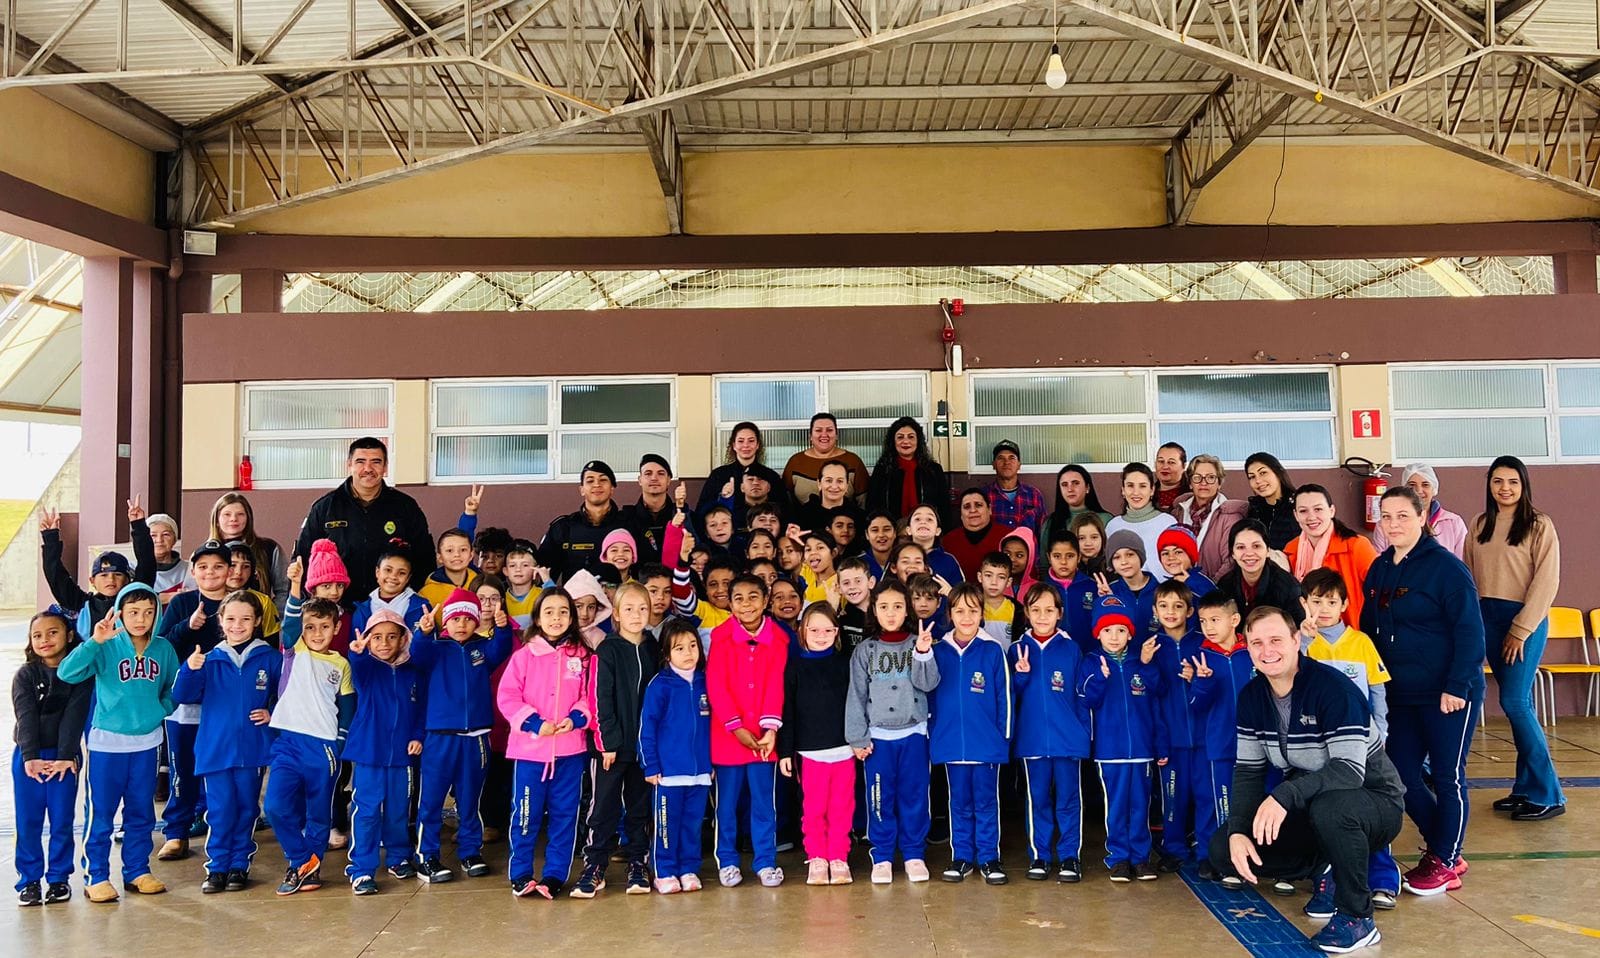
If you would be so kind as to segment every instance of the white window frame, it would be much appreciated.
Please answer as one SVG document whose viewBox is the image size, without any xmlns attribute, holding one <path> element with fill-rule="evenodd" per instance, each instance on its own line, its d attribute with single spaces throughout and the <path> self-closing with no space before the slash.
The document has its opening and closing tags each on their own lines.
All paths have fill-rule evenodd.
<svg viewBox="0 0 1600 958">
<path fill-rule="evenodd" d="M 1286 467 L 1319 468 L 1333 467 L 1339 463 L 1338 396 L 1334 366 L 1304 364 L 1298 365 L 1102 367 L 1083 369 L 1076 367 L 1041 367 L 973 370 L 967 374 L 968 410 L 976 410 L 976 389 L 979 379 L 1018 378 L 1054 375 L 1079 377 L 1143 376 L 1144 408 L 1143 413 L 1028 416 L 1024 417 L 980 417 L 973 413 L 968 441 L 971 474 L 993 475 L 992 463 L 977 446 L 978 427 L 1009 424 L 1028 425 L 1091 425 L 1142 422 L 1146 427 L 1146 463 L 1152 463 L 1159 448 L 1169 440 L 1161 434 L 1164 423 L 1215 422 L 1220 416 L 1210 413 L 1162 414 L 1159 410 L 1159 378 L 1163 375 L 1322 373 L 1328 377 L 1329 412 L 1290 412 L 1227 414 L 1251 422 L 1282 421 L 1327 421 L 1333 458 L 1328 460 L 1283 460 Z M 1053 474 L 1068 463 L 1023 463 L 1024 473 Z M 1082 463 L 1092 473 L 1120 473 L 1125 463 Z M 1242 460 L 1224 462 L 1229 467 L 1242 467 Z M 1189 449 L 1190 456 L 1207 450 Z"/>
<path fill-rule="evenodd" d="M 722 412 L 720 386 L 726 382 L 749 381 L 787 381 L 810 380 L 815 384 L 818 413 L 831 410 L 826 388 L 828 380 L 874 379 L 894 379 L 917 380 L 923 414 L 914 418 L 928 431 L 933 416 L 929 373 L 921 370 L 882 370 L 876 371 L 765 373 L 735 373 L 714 375 L 712 385 L 713 421 L 713 465 L 721 465 L 723 448 L 718 440 L 722 432 L 744 421 L 754 422 L 762 431 L 790 429 L 809 430 L 810 418 L 794 420 L 753 420 L 726 418 Z M 836 417 L 839 429 L 885 429 L 900 417 L 870 418 Z M 853 449 L 870 470 L 880 450 L 875 446 L 864 455 L 859 449 Z M 768 462 L 769 466 L 781 472 L 784 464 Z"/>
<path fill-rule="evenodd" d="M 1560 445 L 1561 417 L 1565 415 L 1600 416 L 1600 405 L 1588 406 L 1562 406 L 1559 392 L 1558 371 L 1562 368 L 1582 367 L 1591 368 L 1600 367 L 1600 359 L 1586 360 L 1565 360 L 1551 362 L 1548 383 L 1548 395 L 1551 405 L 1551 430 L 1553 437 L 1551 449 L 1559 463 L 1600 463 L 1600 455 L 1588 456 L 1567 456 L 1562 454 Z"/>
<path fill-rule="evenodd" d="M 1556 420 L 1552 414 L 1555 384 L 1551 363 L 1532 361 L 1489 361 L 1484 362 L 1435 362 L 1391 363 L 1388 368 L 1391 415 L 1395 429 L 1394 454 L 1397 460 L 1409 461 L 1398 447 L 1399 424 L 1404 421 L 1453 420 L 1465 423 L 1479 419 L 1507 419 L 1544 418 L 1547 455 L 1542 457 L 1520 456 L 1524 461 L 1533 464 L 1556 463 L 1559 446 Z M 1461 369 L 1486 370 L 1536 369 L 1542 371 L 1543 405 L 1538 407 L 1407 410 L 1398 409 L 1395 377 L 1408 371 Z M 1430 464 L 1468 466 L 1485 464 L 1484 457 L 1434 457 L 1427 460 Z"/>
<path fill-rule="evenodd" d="M 676 376 L 603 376 L 599 377 L 467 377 L 429 380 L 428 476 L 430 484 L 502 484 L 570 482 L 580 479 L 579 473 L 561 472 L 562 441 L 567 435 L 665 431 L 669 434 L 669 461 L 676 462 L 678 457 L 678 382 Z M 512 474 L 439 477 L 437 469 L 437 437 L 455 435 L 484 436 L 533 434 L 548 434 L 547 457 L 551 470 L 543 476 Z M 545 425 L 537 427 L 501 426 L 437 426 L 437 390 L 441 386 L 513 386 L 546 385 L 548 407 Z M 666 421 L 564 425 L 560 419 L 561 387 L 568 385 L 627 385 L 631 384 L 667 385 L 669 389 L 668 417 Z M 618 481 L 638 478 L 637 463 L 627 463 L 618 468 L 613 464 Z"/>
<path fill-rule="evenodd" d="M 395 458 L 395 381 L 387 379 L 344 379 L 338 380 L 250 381 L 240 383 L 239 430 L 239 451 L 241 455 L 249 455 L 252 441 L 270 441 L 337 438 L 349 441 L 366 436 L 372 436 L 382 440 L 388 449 L 388 462 L 391 467 Z M 249 427 L 251 395 L 256 392 L 276 392 L 349 388 L 369 388 L 376 386 L 387 391 L 387 425 L 384 429 L 355 432 L 343 429 L 268 430 L 253 430 Z M 255 488 L 271 489 L 324 488 L 330 480 L 325 478 L 292 480 L 252 478 Z"/>
</svg>

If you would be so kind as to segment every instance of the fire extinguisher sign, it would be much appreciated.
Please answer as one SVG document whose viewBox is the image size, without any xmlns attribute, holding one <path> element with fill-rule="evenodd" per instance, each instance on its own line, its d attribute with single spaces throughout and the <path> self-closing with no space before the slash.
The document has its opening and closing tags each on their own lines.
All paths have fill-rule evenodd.
<svg viewBox="0 0 1600 958">
<path fill-rule="evenodd" d="M 1380 438 L 1382 434 L 1380 409 L 1359 409 L 1352 411 L 1352 436 L 1357 439 L 1374 438 Z"/>
</svg>

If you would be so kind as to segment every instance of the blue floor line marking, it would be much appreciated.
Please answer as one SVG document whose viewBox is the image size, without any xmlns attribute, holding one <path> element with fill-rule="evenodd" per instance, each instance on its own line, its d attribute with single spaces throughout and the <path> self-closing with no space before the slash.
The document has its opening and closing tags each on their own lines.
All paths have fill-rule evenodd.
<svg viewBox="0 0 1600 958">
<path fill-rule="evenodd" d="M 1472 777 L 1467 780 L 1468 789 L 1508 789 L 1515 783 L 1513 778 L 1478 778 Z M 1577 788 L 1600 787 L 1600 777 L 1559 777 L 1562 788 Z"/>
<path fill-rule="evenodd" d="M 1227 890 L 1220 883 L 1201 880 L 1194 866 L 1186 865 L 1179 873 L 1193 894 L 1253 958 L 1298 958 L 1323 954 L 1294 923 L 1285 917 L 1251 885 L 1239 890 Z"/>
</svg>

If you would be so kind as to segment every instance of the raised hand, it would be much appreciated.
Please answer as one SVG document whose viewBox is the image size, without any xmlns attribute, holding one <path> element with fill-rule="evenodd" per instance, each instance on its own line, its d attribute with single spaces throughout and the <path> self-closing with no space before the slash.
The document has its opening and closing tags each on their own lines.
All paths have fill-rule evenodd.
<svg viewBox="0 0 1600 958">
<path fill-rule="evenodd" d="M 679 559 L 680 563 L 687 563 L 691 555 L 696 544 L 696 540 L 691 532 L 685 527 L 683 534 L 683 540 L 681 546 Z M 681 518 L 683 514 L 679 513 L 675 520 Z"/>
<path fill-rule="evenodd" d="M 934 642 L 933 625 L 931 621 L 919 624 L 918 635 L 915 648 L 918 653 L 925 653 L 931 651 Z"/>
<path fill-rule="evenodd" d="M 357 629 L 349 643 L 349 651 L 354 654 L 362 654 L 366 651 L 369 641 L 364 631 Z"/>
<path fill-rule="evenodd" d="M 735 488 L 734 480 L 730 477 L 721 488 L 719 497 L 723 499 L 732 498 Z"/>
<path fill-rule="evenodd" d="M 464 513 L 470 516 L 476 516 L 479 510 L 485 486 L 481 485 L 471 485 L 469 494 L 465 497 L 464 504 Z"/>
<path fill-rule="evenodd" d="M 1195 669 L 1192 663 L 1188 660 L 1184 660 L 1179 674 L 1181 679 L 1186 682 L 1191 681 L 1195 675 Z"/>
<path fill-rule="evenodd" d="M 548 567 L 536 565 L 534 568 L 535 581 L 542 585 L 543 583 L 553 581 L 550 569 Z"/>
<path fill-rule="evenodd" d="M 952 586 L 945 578 L 935 573 L 933 577 L 939 588 L 939 595 L 946 598 L 952 590 Z"/>
<path fill-rule="evenodd" d="M 304 575 L 304 560 L 300 557 L 296 556 L 286 569 L 286 575 L 292 585 L 298 586 L 302 583 Z"/>
<path fill-rule="evenodd" d="M 203 668 L 205 659 L 205 655 L 197 645 L 186 660 L 186 664 L 190 670 L 197 671 Z"/>
<path fill-rule="evenodd" d="M 1100 670 L 1103 677 L 1109 679 L 1111 675 L 1111 672 L 1109 668 L 1109 663 L 1106 657 L 1103 654 L 1100 658 Z"/>
<path fill-rule="evenodd" d="M 131 499 L 127 501 L 127 518 L 130 523 L 144 519 L 148 514 L 141 504 L 141 497 L 136 495 Z"/>
<path fill-rule="evenodd" d="M 838 588 L 837 575 L 823 582 L 824 595 L 827 602 L 837 610 L 842 606 L 842 598 Z"/>
<path fill-rule="evenodd" d="M 40 511 L 39 528 L 40 532 L 60 529 L 60 515 L 58 510 L 49 508 L 45 508 Z"/>
<path fill-rule="evenodd" d="M 508 627 L 510 621 L 503 607 L 496 609 L 494 616 L 494 624 L 496 628 L 504 628 Z"/>
<path fill-rule="evenodd" d="M 103 644 L 113 636 L 117 630 L 118 613 L 116 609 L 110 609 L 103 618 L 94 625 L 91 636 L 92 641 L 98 644 Z"/>
<path fill-rule="evenodd" d="M 1140 659 L 1143 664 L 1150 664 L 1153 660 L 1159 650 L 1159 643 L 1155 635 L 1151 635 L 1143 644 L 1141 648 Z"/>
<path fill-rule="evenodd" d="M 207 620 L 203 607 L 197 605 L 196 609 L 189 618 L 188 623 L 188 627 L 190 631 L 198 631 L 203 627 Z"/>
<path fill-rule="evenodd" d="M 680 511 L 685 509 L 687 505 L 687 493 L 686 484 L 680 480 L 673 492 L 673 499 L 675 507 Z"/>
<path fill-rule="evenodd" d="M 1110 585 L 1105 574 L 1101 573 L 1095 573 L 1093 577 L 1097 588 L 1097 594 L 1101 596 L 1108 596 L 1112 594 Z"/>
<path fill-rule="evenodd" d="M 434 608 L 430 605 L 424 607 L 424 612 L 420 617 L 417 624 L 417 629 L 426 634 L 430 634 L 434 632 L 436 627 L 436 613 Z"/>
<path fill-rule="evenodd" d="M 803 530 L 797 523 L 789 523 L 786 528 L 784 533 L 786 537 L 803 546 L 805 536 L 809 534 L 809 530 Z"/>
<path fill-rule="evenodd" d="M 1206 658 L 1202 655 L 1197 655 L 1193 660 L 1194 677 L 1202 679 L 1210 678 L 1214 673 L 1207 663 Z"/>
<path fill-rule="evenodd" d="M 1015 673 L 1027 673 L 1031 671 L 1028 646 L 1024 644 L 1019 649 L 1017 658 L 1014 667 Z"/>
</svg>

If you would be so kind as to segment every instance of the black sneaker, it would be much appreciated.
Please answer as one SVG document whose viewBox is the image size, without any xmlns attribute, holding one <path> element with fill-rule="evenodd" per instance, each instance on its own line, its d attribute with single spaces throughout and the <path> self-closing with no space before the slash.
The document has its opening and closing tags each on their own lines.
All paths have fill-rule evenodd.
<svg viewBox="0 0 1600 958">
<path fill-rule="evenodd" d="M 1197 867 L 1198 876 L 1203 880 L 1214 882 L 1220 881 L 1222 877 L 1220 872 L 1211 863 L 1208 859 L 1201 859 Z"/>
<path fill-rule="evenodd" d="M 586 865 L 578 881 L 573 887 L 570 893 L 571 897 L 582 899 L 592 899 L 599 892 L 605 888 L 605 869 L 603 865 Z"/>
<path fill-rule="evenodd" d="M 379 890 L 375 881 L 371 876 L 363 875 L 352 879 L 352 891 L 355 896 L 367 896 L 377 894 Z"/>
<path fill-rule="evenodd" d="M 1159 878 L 1160 872 L 1148 862 L 1142 862 L 1133 865 L 1134 877 L 1139 881 L 1152 881 Z"/>
<path fill-rule="evenodd" d="M 1544 806 L 1531 803 L 1526 803 L 1512 813 L 1510 817 L 1512 821 L 1522 822 L 1539 821 L 1547 820 L 1565 814 L 1565 805 L 1561 804 Z"/>
<path fill-rule="evenodd" d="M 227 877 L 226 872 L 208 872 L 201 886 L 201 894 L 211 894 L 220 893 L 226 891 Z"/>
<path fill-rule="evenodd" d="M 992 860 L 980 866 L 979 870 L 983 877 L 986 884 L 993 885 L 1003 885 L 1008 883 L 1008 877 L 1003 869 L 1002 863 L 998 860 Z"/>
<path fill-rule="evenodd" d="M 1118 883 L 1131 883 L 1136 876 L 1135 870 L 1133 865 L 1127 862 L 1118 862 L 1110 869 L 1110 881 Z"/>
<path fill-rule="evenodd" d="M 1164 852 L 1159 855 L 1157 865 L 1157 869 L 1162 873 L 1171 874 L 1179 872 L 1184 864 L 1182 860 L 1173 855 Z"/>
<path fill-rule="evenodd" d="M 1076 883 L 1080 881 L 1082 876 L 1082 866 L 1078 859 L 1065 859 L 1059 863 L 1057 874 L 1057 881 L 1063 883 Z"/>
<path fill-rule="evenodd" d="M 275 891 L 278 896 L 288 896 L 298 893 L 302 888 L 303 877 L 298 869 L 294 866 L 290 865 L 287 869 L 283 880 Z"/>
<path fill-rule="evenodd" d="M 417 876 L 417 870 L 414 864 L 409 860 L 404 860 L 399 862 L 390 864 L 387 869 L 390 875 L 398 880 L 409 880 Z"/>
<path fill-rule="evenodd" d="M 632 895 L 649 894 L 651 890 L 650 882 L 646 870 L 645 863 L 641 861 L 634 861 L 629 864 L 627 881 L 626 894 Z"/>
<path fill-rule="evenodd" d="M 1027 879 L 1037 881 L 1042 881 L 1047 879 L 1049 875 L 1049 864 L 1045 861 L 1041 859 L 1034 859 L 1030 863 L 1025 875 Z"/>
<path fill-rule="evenodd" d="M 514 896 L 519 898 L 531 896 L 539 891 L 539 887 L 531 875 L 524 875 L 510 880 L 511 891 Z"/>
<path fill-rule="evenodd" d="M 1503 798 L 1495 800 L 1492 805 L 1493 811 L 1504 812 L 1515 812 L 1528 802 L 1527 798 L 1513 793 Z"/>
<path fill-rule="evenodd" d="M 1272 882 L 1271 889 L 1274 894 L 1287 897 L 1297 895 L 1297 890 L 1293 882 L 1282 879 L 1277 879 Z"/>
<path fill-rule="evenodd" d="M 469 856 L 461 860 L 461 865 L 467 876 L 474 878 L 484 877 L 490 874 L 490 867 L 481 856 Z"/>
<path fill-rule="evenodd" d="M 248 884 L 248 873 L 243 870 L 238 869 L 230 870 L 226 875 L 225 890 L 231 892 L 244 890 Z"/>
<path fill-rule="evenodd" d="M 961 883 L 974 869 L 973 863 L 965 860 L 953 860 L 942 873 L 941 877 L 943 881 L 953 883 Z"/>
<path fill-rule="evenodd" d="M 423 883 L 445 883 L 453 880 L 454 876 L 453 872 L 444 866 L 438 858 L 425 858 L 419 864 L 416 871 L 417 876 Z"/>
<path fill-rule="evenodd" d="M 70 900 L 72 896 L 71 886 L 67 881 L 49 883 L 45 893 L 44 904 L 53 904 L 66 902 Z"/>
<path fill-rule="evenodd" d="M 547 876 L 540 879 L 536 890 L 546 899 L 553 899 L 559 895 L 565 887 L 564 879 Z"/>
<path fill-rule="evenodd" d="M 29 907 L 41 905 L 43 900 L 39 884 L 35 882 L 25 886 L 18 891 L 18 907 Z"/>
</svg>

